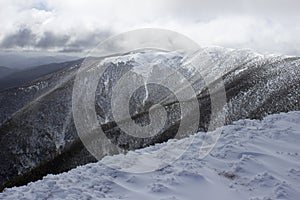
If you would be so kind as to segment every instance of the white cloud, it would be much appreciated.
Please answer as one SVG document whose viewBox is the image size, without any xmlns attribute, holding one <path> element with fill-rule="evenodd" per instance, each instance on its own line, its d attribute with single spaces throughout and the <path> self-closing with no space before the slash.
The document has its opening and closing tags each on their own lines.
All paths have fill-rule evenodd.
<svg viewBox="0 0 300 200">
<path fill-rule="evenodd" d="M 153 27 L 170 29 L 187 35 L 202 45 L 217 45 L 235 48 L 252 48 L 261 52 L 289 54 L 300 54 L 300 18 L 299 14 L 300 2 L 296 0 L 266 0 L 262 1 L 256 0 L 233 0 L 221 1 L 213 0 L 207 1 L 181 0 L 148 0 L 143 1 L 137 0 L 63 0 L 33 0 L 25 1 L 9 0 L 0 0 L 0 43 L 3 49 L 24 49 L 65 50 L 87 50 L 97 43 L 111 35 L 138 28 Z M 30 42 L 22 40 L 25 36 L 29 37 Z"/>
</svg>

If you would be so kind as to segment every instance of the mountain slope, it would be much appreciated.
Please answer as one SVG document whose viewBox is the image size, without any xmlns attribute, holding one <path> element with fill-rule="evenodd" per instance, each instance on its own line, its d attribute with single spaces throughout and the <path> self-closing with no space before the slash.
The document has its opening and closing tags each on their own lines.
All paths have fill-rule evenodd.
<svg viewBox="0 0 300 200">
<path fill-rule="evenodd" d="M 239 199 L 279 199 L 296 200 L 300 194 L 300 145 L 300 128 L 299 124 L 300 112 L 292 112 L 268 116 L 261 121 L 253 120 L 240 120 L 222 128 L 222 135 L 212 152 L 204 160 L 197 157 L 204 136 L 203 132 L 198 133 L 188 150 L 175 162 L 160 170 L 148 173 L 127 173 L 106 167 L 103 163 L 125 163 L 122 168 L 142 168 L 146 165 L 154 162 L 147 155 L 166 147 L 166 152 L 174 148 L 180 148 L 181 140 L 174 140 L 143 149 L 130 152 L 126 155 L 109 156 L 97 163 L 88 164 L 59 175 L 48 175 L 41 180 L 21 187 L 6 189 L 0 196 L 6 199 L 150 199 L 186 199 L 190 200 L 207 199 L 226 199 L 230 200 Z M 137 155 L 145 158 L 146 163 L 133 162 Z M 161 161 L 172 155 L 166 153 Z M 190 137 L 182 140 L 191 140 Z"/>
<path fill-rule="evenodd" d="M 231 50 L 223 48 L 208 47 L 200 50 L 193 55 L 183 55 L 177 52 L 162 52 L 158 50 L 132 52 L 124 55 L 116 55 L 106 58 L 96 58 L 90 59 L 108 68 L 106 74 L 100 78 L 95 96 L 96 102 L 95 108 L 101 127 L 109 140 L 123 151 L 141 148 L 172 139 L 180 123 L 180 114 L 178 107 L 178 101 L 170 93 L 162 87 L 158 89 L 150 85 L 140 89 L 133 95 L 130 110 L 133 119 L 141 124 L 150 122 L 146 111 L 152 105 L 169 96 L 171 100 L 162 101 L 163 107 L 167 110 L 168 120 L 166 124 L 157 136 L 146 138 L 135 138 L 122 131 L 115 123 L 111 110 L 112 88 L 127 71 L 143 71 L 147 67 L 146 63 L 156 66 L 163 64 L 175 69 L 187 77 L 196 92 L 200 110 L 199 130 L 207 131 L 211 117 L 211 104 L 209 92 L 202 79 L 194 75 L 195 70 L 201 71 L 202 77 L 209 77 L 210 82 L 205 83 L 218 88 L 218 79 L 222 78 L 225 84 L 227 103 L 224 107 L 226 114 L 226 119 L 225 123 L 229 124 L 239 119 L 246 118 L 261 118 L 267 114 L 300 110 L 299 98 L 300 78 L 300 59 L 296 57 L 272 56 L 263 56 L 248 50 Z M 40 78 L 23 86 L 9 89 L 0 92 L 0 157 L 3 162 L 0 163 L 0 180 L 1 188 L 25 184 L 50 173 L 59 173 L 89 162 L 95 162 L 94 158 L 83 146 L 75 128 L 72 110 L 72 95 L 74 79 L 82 60 L 72 62 L 66 67 L 59 71 Z M 210 60 L 209 64 L 199 59 L 196 65 L 197 69 L 189 67 L 188 63 L 199 56 Z M 101 156 L 112 153 L 103 151 Z M 150 92 L 145 100 L 146 90 Z M 193 114 L 193 110 L 188 112 Z M 216 120 L 219 116 L 214 116 Z"/>
</svg>

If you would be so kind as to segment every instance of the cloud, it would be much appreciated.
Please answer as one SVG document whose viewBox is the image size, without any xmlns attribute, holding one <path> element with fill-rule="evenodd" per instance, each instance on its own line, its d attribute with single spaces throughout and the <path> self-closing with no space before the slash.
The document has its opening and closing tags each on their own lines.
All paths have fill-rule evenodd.
<svg viewBox="0 0 300 200">
<path fill-rule="evenodd" d="M 35 36 L 30 29 L 25 28 L 17 31 L 17 32 L 10 35 L 8 35 L 3 39 L 1 43 L 1 47 L 8 48 L 16 47 L 16 46 L 20 47 L 24 47 L 34 45 L 33 39 L 34 41 Z"/>
<path fill-rule="evenodd" d="M 57 47 L 66 45 L 69 40 L 70 40 L 70 36 L 66 35 L 56 35 L 53 33 L 48 31 L 44 33 L 43 33 L 42 37 L 36 42 L 35 46 L 37 47 L 46 48 Z"/>
<path fill-rule="evenodd" d="M 25 49 L 63 52 L 67 53 L 74 52 L 86 52 L 108 37 L 112 35 L 139 28 L 164 28 L 183 33 L 202 45 L 217 45 L 234 48 L 251 48 L 259 52 L 289 54 L 300 54 L 300 32 L 299 19 L 300 2 L 296 0 L 226 0 L 222 1 L 216 0 L 147 0 L 143 1 L 137 0 L 80 0 L 76 1 L 66 0 L 30 0 L 21 2 L 16 0 L 0 0 L 0 21 L 1 25 L 0 36 L 0 49 Z"/>
<path fill-rule="evenodd" d="M 75 37 L 70 34 L 57 33 L 46 31 L 39 35 L 35 31 L 28 28 L 21 28 L 14 33 L 6 35 L 0 43 L 0 48 L 7 49 L 21 48 L 26 49 L 46 50 L 53 49 L 59 52 L 69 53 L 74 52 L 83 52 L 87 49 L 90 49 L 94 47 L 99 43 L 111 35 L 110 31 L 101 31 L 89 32 L 85 34 L 81 35 Z"/>
</svg>

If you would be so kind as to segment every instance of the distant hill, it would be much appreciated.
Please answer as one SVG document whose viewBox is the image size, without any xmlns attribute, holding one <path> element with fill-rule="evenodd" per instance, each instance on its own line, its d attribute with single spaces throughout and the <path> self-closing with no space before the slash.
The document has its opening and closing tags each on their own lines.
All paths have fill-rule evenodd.
<svg viewBox="0 0 300 200">
<path fill-rule="evenodd" d="M 4 67 L 0 67 L 0 90 L 2 90 L 8 88 L 19 86 L 29 82 L 40 77 L 53 73 L 65 68 L 65 67 L 69 67 L 75 63 L 73 62 L 78 62 L 78 59 L 77 61 L 73 61 L 61 63 L 54 63 L 33 67 L 24 70 L 20 70 L 12 69 Z M 3 70 L 3 74 L 2 76 L 2 72 Z"/>
<path fill-rule="evenodd" d="M 0 79 L 2 79 L 2 78 L 7 76 L 19 70 L 16 69 L 8 68 L 9 67 L 0 66 Z"/>
<path fill-rule="evenodd" d="M 17 53 L 11 52 L 0 52 L 0 64 L 1 66 L 5 66 L 9 68 L 22 69 L 30 68 L 34 66 L 47 65 L 45 64 L 54 63 L 59 63 L 79 59 L 79 57 L 75 56 L 54 55 L 49 55 L 45 56 L 41 55 L 37 55 L 29 52 L 25 55 Z"/>
</svg>

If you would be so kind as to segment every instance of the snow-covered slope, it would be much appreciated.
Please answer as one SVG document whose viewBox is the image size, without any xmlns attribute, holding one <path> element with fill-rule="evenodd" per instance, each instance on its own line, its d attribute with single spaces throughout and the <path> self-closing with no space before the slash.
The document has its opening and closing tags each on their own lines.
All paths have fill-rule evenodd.
<svg viewBox="0 0 300 200">
<path fill-rule="evenodd" d="M 122 161 L 128 164 L 121 167 L 134 167 L 138 168 L 154 162 L 150 160 L 141 164 L 132 162 L 137 155 L 143 156 L 162 148 L 170 149 L 175 147 L 180 148 L 180 142 L 191 139 L 191 137 L 180 140 L 171 140 L 166 143 L 160 144 L 143 149 L 130 152 L 126 155 L 119 155 L 107 157 L 101 162 L 85 165 L 59 175 L 48 175 L 42 180 L 24 186 L 7 189 L 0 195 L 0 199 L 130 199 L 193 199 L 197 200 L 202 199 L 289 199 L 294 200 L 299 199 L 300 193 L 300 111 L 272 115 L 268 116 L 261 121 L 255 120 L 240 120 L 222 128 L 222 134 L 217 144 L 211 153 L 204 159 L 199 158 L 198 153 L 204 136 L 202 132 L 197 133 L 195 138 L 190 147 L 177 161 L 160 170 L 148 173 L 127 173 L 106 167 L 104 161 L 112 163 Z"/>
<path fill-rule="evenodd" d="M 193 54 L 184 54 L 180 52 L 169 52 L 145 49 L 101 58 L 93 58 L 58 64 L 58 68 L 64 68 L 59 71 L 39 78 L 21 87 L 11 88 L 0 92 L 0 190 L 17 185 L 23 185 L 29 182 L 37 180 L 48 174 L 60 173 L 96 160 L 78 136 L 78 122 L 75 128 L 74 113 L 79 113 L 79 122 L 82 118 L 82 112 L 74 112 L 74 108 L 80 108 L 88 103 L 79 101 L 79 106 L 74 106 L 72 100 L 84 97 L 93 97 L 94 95 L 86 95 L 77 89 L 86 88 L 87 83 L 74 88 L 79 67 L 95 69 L 93 63 L 100 67 L 108 67 L 101 77 L 87 79 L 89 83 L 99 80 L 95 94 L 95 106 L 90 106 L 95 110 L 97 117 L 96 126 L 102 129 L 105 134 L 104 138 L 108 138 L 118 149 L 110 151 L 103 145 L 94 144 L 99 154 L 99 159 L 107 155 L 112 155 L 119 152 L 142 148 L 174 138 L 183 138 L 189 133 L 193 134 L 198 131 L 211 130 L 224 124 L 229 124 L 240 119 L 260 119 L 269 114 L 300 110 L 300 57 L 292 57 L 268 55 L 261 55 L 249 50 L 236 50 L 219 47 L 209 47 L 200 49 Z M 146 77 L 161 78 L 169 77 L 158 84 L 143 84 L 135 90 L 129 102 L 115 102 L 119 107 L 115 110 L 121 110 L 129 104 L 130 117 L 122 119 L 116 119 L 112 112 L 113 88 L 120 84 L 121 80 L 129 80 L 135 83 L 139 82 L 140 77 L 123 79 L 127 72 L 134 72 Z M 166 121 L 165 125 L 156 135 L 148 137 L 133 137 L 129 132 L 122 129 L 129 119 L 134 119 L 134 125 L 144 126 L 152 123 L 148 114 L 149 108 L 157 104 L 163 106 L 167 114 L 166 120 L 157 120 L 162 122 Z M 187 115 L 182 115 L 180 102 L 176 94 L 186 90 L 190 85 L 193 89 L 199 104 L 200 118 L 194 117 L 195 109 L 182 109 Z M 164 84 L 172 82 L 181 83 L 182 78 L 175 79 L 174 76 L 164 76 L 171 71 L 175 71 L 174 75 L 180 74 L 187 79 L 188 84 L 176 84 L 175 91 L 171 90 L 175 84 Z M 177 134 L 183 119 L 188 122 L 185 127 L 192 127 L 199 125 L 197 130 L 189 131 L 184 130 Z M 214 109 L 218 111 L 213 113 L 212 108 L 216 108 L 213 99 L 223 100 L 225 109 Z M 214 98 L 222 89 L 221 79 L 224 83 L 226 98 Z M 78 91 L 79 98 L 74 98 L 73 91 Z M 125 121 L 121 125 L 115 122 Z M 91 71 L 90 75 L 98 74 Z M 85 126 L 82 130 L 86 131 Z M 95 126 L 86 126 L 90 128 Z"/>
</svg>

